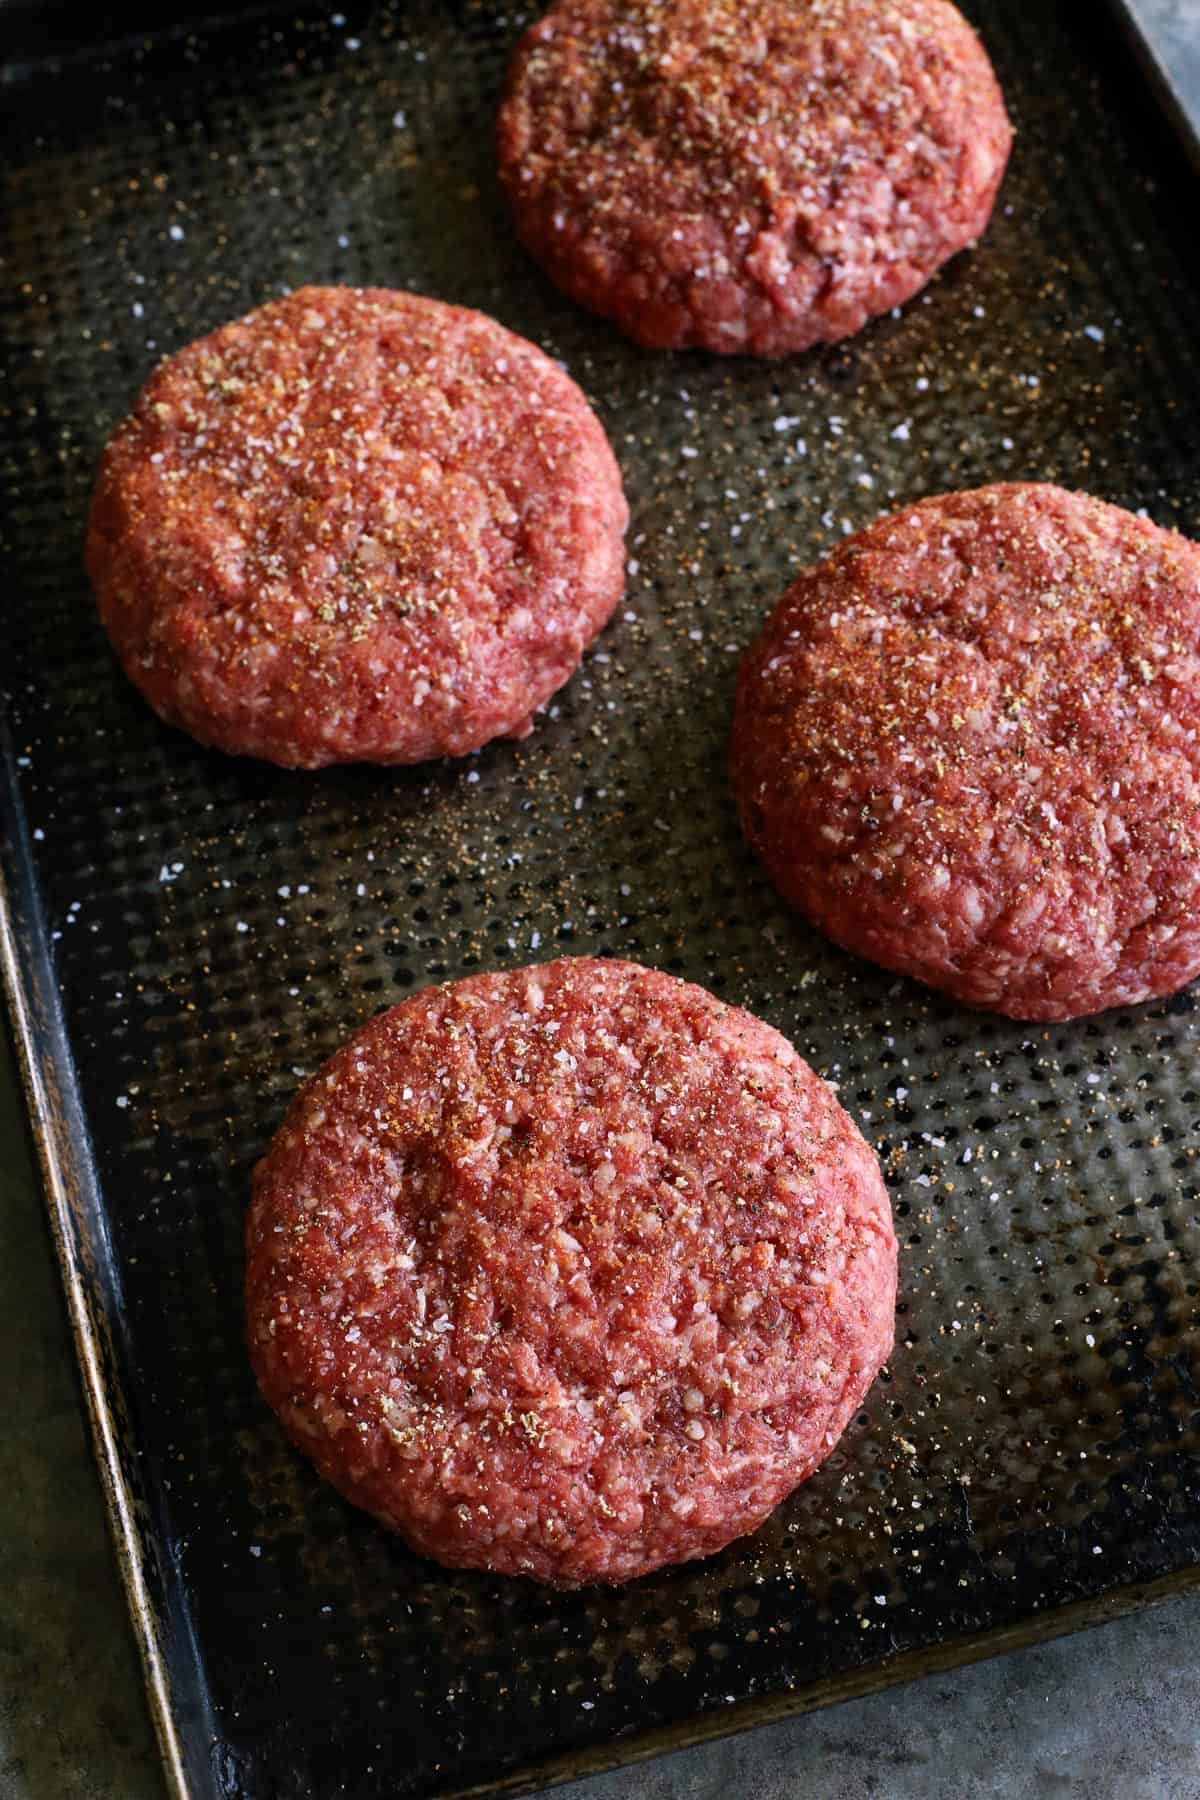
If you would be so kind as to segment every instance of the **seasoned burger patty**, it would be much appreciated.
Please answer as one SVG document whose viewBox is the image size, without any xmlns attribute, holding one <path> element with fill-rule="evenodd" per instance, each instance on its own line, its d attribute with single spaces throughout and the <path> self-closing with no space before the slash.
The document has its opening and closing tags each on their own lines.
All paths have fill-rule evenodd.
<svg viewBox="0 0 1200 1800">
<path fill-rule="evenodd" d="M 126 671 L 160 715 L 208 744 L 302 768 L 343 761 L 409 762 L 470 751 L 494 737 L 523 735 L 534 712 L 569 676 L 622 593 L 625 505 L 618 470 L 602 429 L 576 385 L 540 350 L 481 314 L 406 293 L 311 287 L 269 304 L 184 349 L 160 365 L 106 450 L 91 511 L 87 559 L 102 616 Z"/>
<path fill-rule="evenodd" d="M 292 1438 L 343 1493 L 442 1563 L 526 1574 L 558 1586 L 624 1581 L 661 1565 L 707 1554 L 752 1529 L 828 1455 L 892 1346 L 897 1254 L 888 1200 L 875 1157 L 827 1087 L 774 1029 L 693 985 L 630 963 L 579 958 L 431 987 L 371 1021 L 304 1088 L 256 1174 L 247 1234 L 249 1343 L 261 1387 Z"/>
<path fill-rule="evenodd" d="M 498 123 L 499 168 L 525 245 L 565 292 L 647 346 L 777 355 L 854 334 L 868 319 L 912 297 L 944 262 L 984 230 L 1006 164 L 1012 137 L 997 81 L 976 36 L 949 0 L 559 0 L 518 45 Z"/>
<path fill-rule="evenodd" d="M 1114 506 L 1048 485 L 1002 485 L 930 499 L 876 522 L 798 578 L 741 666 L 733 740 L 733 769 L 744 829 L 782 893 L 841 945 L 977 1005 L 1024 1019 L 1063 1019 L 1172 992 L 1200 973 L 1200 546 Z"/>
</svg>

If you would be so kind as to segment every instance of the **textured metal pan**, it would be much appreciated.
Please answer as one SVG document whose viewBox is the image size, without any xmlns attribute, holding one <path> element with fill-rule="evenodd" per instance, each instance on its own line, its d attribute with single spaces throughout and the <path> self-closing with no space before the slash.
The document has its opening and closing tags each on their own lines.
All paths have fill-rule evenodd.
<svg viewBox="0 0 1200 1800">
<path fill-rule="evenodd" d="M 522 16 L 497 4 L 411 4 L 236 19 L 61 55 L 33 45 L 7 72 L 6 338 L 4 670 L 15 746 L 5 762 L 6 959 L 94 1419 L 173 1780 L 179 1794 L 259 1797 L 496 1794 L 740 1725 L 1075 1624 L 1200 1577 L 1200 1068 L 1192 997 L 1051 1031 L 977 1017 L 833 951 L 779 905 L 740 845 L 723 771 L 735 656 L 797 563 L 894 500 L 1000 477 L 1041 476 L 1088 488 L 1200 535 L 1200 345 L 1193 179 L 1089 9 L 1061 0 L 979 0 L 970 8 L 994 53 L 1020 136 L 993 230 L 918 302 L 844 347 L 772 367 L 642 354 L 556 296 L 515 247 L 490 171 L 490 125 L 499 76 Z M 286 1447 L 255 1395 L 240 1341 L 240 1224 L 249 1170 L 298 1080 L 363 1016 L 424 981 L 560 951 L 617 951 L 688 974 L 769 1017 L 831 1078 L 884 1157 L 903 1238 L 901 1335 L 892 1368 L 830 1464 L 750 1543 L 620 1592 L 562 1596 L 424 1565 L 327 1491 Z M 560 354 L 596 401 L 622 460 L 633 510 L 627 604 L 533 737 L 450 767 L 295 776 L 211 755 L 157 725 L 112 665 L 79 571 L 82 522 L 98 446 L 157 356 L 277 290 L 305 279 L 391 282 L 482 306 Z"/>
</svg>

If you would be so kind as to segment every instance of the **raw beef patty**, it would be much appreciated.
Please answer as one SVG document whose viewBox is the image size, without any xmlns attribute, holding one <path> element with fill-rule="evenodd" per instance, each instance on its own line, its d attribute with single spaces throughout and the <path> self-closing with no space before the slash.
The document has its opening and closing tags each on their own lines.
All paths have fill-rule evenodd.
<svg viewBox="0 0 1200 1800">
<path fill-rule="evenodd" d="M 1012 140 L 1001 93 L 985 51 L 949 0 L 559 0 L 518 45 L 499 119 L 499 168 L 524 244 L 564 291 L 647 346 L 778 355 L 847 336 L 921 289 L 940 265 L 984 231 Z"/>
<path fill-rule="evenodd" d="M 1200 971 L 1200 546 L 1109 504 L 1048 485 L 1002 485 L 929 499 L 876 522 L 798 578 L 741 666 L 732 760 L 744 829 L 782 893 L 839 944 L 972 1003 L 1020 1018 L 1059 1020 L 1172 992 Z"/>
<path fill-rule="evenodd" d="M 578 958 L 431 987 L 368 1023 L 304 1088 L 257 1172 L 248 1227 L 248 1339 L 262 1389 L 292 1438 L 342 1492 L 441 1563 L 529 1575 L 557 1586 L 624 1581 L 663 1564 L 706 1555 L 752 1529 L 829 1454 L 893 1345 L 897 1249 L 878 1161 L 826 1086 L 774 1029 L 692 984 L 627 962 Z"/>
<path fill-rule="evenodd" d="M 398 291 L 307 288 L 269 304 L 184 349 L 160 366 L 105 452 L 91 513 L 87 560 L 102 616 L 126 671 L 160 715 L 208 744 L 301 768 L 362 759 L 390 764 L 465 753 L 493 738 L 525 734 L 533 713 L 568 678 L 623 591 L 622 537 L 627 517 L 619 473 L 601 426 L 573 381 L 541 351 L 482 314 Z"/>
</svg>

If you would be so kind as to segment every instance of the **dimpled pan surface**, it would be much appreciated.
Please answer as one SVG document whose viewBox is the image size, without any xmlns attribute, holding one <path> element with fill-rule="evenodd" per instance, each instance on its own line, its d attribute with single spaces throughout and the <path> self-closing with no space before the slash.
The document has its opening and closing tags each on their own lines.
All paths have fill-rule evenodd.
<svg viewBox="0 0 1200 1800">
<path fill-rule="evenodd" d="M 777 900 L 740 841 L 725 771 L 735 661 L 796 567 L 880 511 L 929 491 L 1035 477 L 1084 488 L 1200 536 L 1200 317 L 1193 175 L 1103 18 L 1066 0 L 971 0 L 1018 131 L 992 229 L 917 301 L 843 346 L 774 365 L 640 352 L 556 293 L 517 247 L 492 174 L 491 123 L 507 54 L 528 15 L 500 4 L 344 5 L 347 11 L 267 9 L 186 25 L 136 17 L 107 45 L 53 42 L 40 13 L 18 11 L 6 91 L 3 681 L 11 724 L 3 784 L 4 956 L 84 1380 L 170 1778 L 178 1795 L 270 1798 L 507 1794 L 1055 1632 L 1186 1584 L 1200 1565 L 1197 1020 L 1192 996 L 1050 1030 L 976 1015 L 830 948 Z M 430 1566 L 337 1498 L 288 1447 L 256 1393 L 241 1338 L 241 1229 L 250 1173 L 297 1085 L 362 1019 L 425 982 L 572 951 L 626 955 L 697 980 L 776 1024 L 830 1080 L 883 1159 L 901 1233 L 901 1298 L 895 1359 L 828 1464 L 751 1541 L 620 1590 L 564 1594 Z M 296 775 L 210 753 L 157 723 L 108 653 L 81 570 L 84 515 L 100 446 L 158 356 L 302 281 L 396 284 L 483 308 L 561 357 L 597 406 L 622 462 L 632 510 L 627 599 L 531 737 L 452 765 Z"/>
</svg>

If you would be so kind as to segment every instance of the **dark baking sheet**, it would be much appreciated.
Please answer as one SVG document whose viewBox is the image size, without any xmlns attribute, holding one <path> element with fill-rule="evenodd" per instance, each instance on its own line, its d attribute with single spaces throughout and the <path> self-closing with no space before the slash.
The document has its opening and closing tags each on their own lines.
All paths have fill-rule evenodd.
<svg viewBox="0 0 1200 1800">
<path fill-rule="evenodd" d="M 1193 996 L 1052 1030 L 979 1017 L 833 951 L 778 904 L 739 842 L 723 769 L 735 658 L 795 565 L 893 501 L 1001 477 L 1047 477 L 1093 490 L 1200 536 L 1200 329 L 1194 179 L 1095 9 L 1060 0 L 977 0 L 970 9 L 994 54 L 1019 134 L 993 229 L 918 302 L 846 346 L 774 366 L 639 353 L 555 294 L 516 249 L 489 167 L 497 81 L 524 14 L 495 3 L 347 8 L 239 16 L 81 48 L 29 12 L 6 75 L 4 681 L 12 724 L 3 759 L 3 952 L 89 1404 L 170 1776 L 180 1796 L 507 1794 L 1049 1633 L 1200 1579 L 1200 1072 Z M 616 951 L 690 975 L 774 1021 L 833 1080 L 885 1160 L 903 1241 L 900 1341 L 892 1367 L 829 1465 L 751 1542 L 619 1592 L 564 1597 L 423 1564 L 315 1481 L 258 1402 L 241 1347 L 239 1230 L 249 1171 L 298 1081 L 363 1017 L 424 981 L 563 951 Z M 85 505 L 100 443 L 159 354 L 303 279 L 401 284 L 484 307 L 561 355 L 596 401 L 622 460 L 633 510 L 628 602 L 533 737 L 449 767 L 291 775 L 210 754 L 159 726 L 118 674 L 95 622 L 79 560 Z"/>
</svg>

